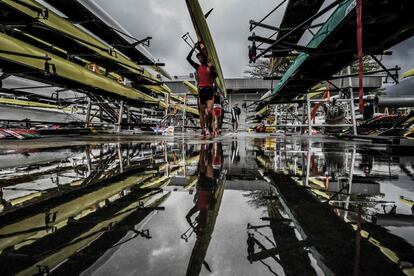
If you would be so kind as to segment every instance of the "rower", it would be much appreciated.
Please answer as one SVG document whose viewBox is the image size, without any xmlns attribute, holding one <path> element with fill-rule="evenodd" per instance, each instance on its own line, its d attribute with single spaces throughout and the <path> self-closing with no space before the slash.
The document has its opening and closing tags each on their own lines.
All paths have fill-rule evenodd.
<svg viewBox="0 0 414 276">
<path fill-rule="evenodd" d="M 213 107 L 214 85 L 215 80 L 218 76 L 216 70 L 214 66 L 208 64 L 207 58 L 200 50 L 196 56 L 200 64 L 197 63 L 192 60 L 192 56 L 196 48 L 199 48 L 199 44 L 197 42 L 192 49 L 187 57 L 187 61 L 194 67 L 197 73 L 198 79 L 198 105 L 200 116 L 200 123 L 202 131 L 202 135 L 206 135 L 206 127 L 207 127 L 211 135 L 214 135 L 213 122 Z"/>
<path fill-rule="evenodd" d="M 223 109 L 221 95 L 219 91 L 218 91 L 216 86 L 214 97 L 214 101 L 213 120 L 214 126 L 216 134 L 221 134 Z"/>
</svg>

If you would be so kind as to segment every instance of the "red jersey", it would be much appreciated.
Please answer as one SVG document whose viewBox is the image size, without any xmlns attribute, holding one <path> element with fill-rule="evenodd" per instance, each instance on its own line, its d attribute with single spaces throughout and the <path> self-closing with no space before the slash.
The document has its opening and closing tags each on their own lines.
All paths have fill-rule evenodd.
<svg viewBox="0 0 414 276">
<path fill-rule="evenodd" d="M 197 70 L 198 76 L 198 86 L 201 87 L 213 87 L 214 83 L 213 73 L 212 72 L 211 68 L 207 63 L 206 65 L 200 64 Z"/>
<path fill-rule="evenodd" d="M 203 190 L 199 190 L 198 193 L 198 197 L 197 206 L 200 211 L 204 210 L 208 210 L 210 205 L 211 200 L 213 195 L 213 192 L 210 190 L 205 191 Z"/>
</svg>

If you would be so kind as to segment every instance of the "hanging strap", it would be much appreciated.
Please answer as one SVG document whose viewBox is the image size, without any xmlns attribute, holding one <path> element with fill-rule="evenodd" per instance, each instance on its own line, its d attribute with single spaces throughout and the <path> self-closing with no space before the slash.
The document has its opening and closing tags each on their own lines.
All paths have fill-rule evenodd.
<svg viewBox="0 0 414 276">
<path fill-rule="evenodd" d="M 363 35 L 362 13 L 362 0 L 357 0 L 356 14 L 357 16 L 357 42 L 358 52 L 359 74 L 359 107 L 360 113 L 364 113 L 364 103 L 363 78 L 363 69 L 364 71 L 363 64 L 363 39 L 362 35 Z"/>
</svg>

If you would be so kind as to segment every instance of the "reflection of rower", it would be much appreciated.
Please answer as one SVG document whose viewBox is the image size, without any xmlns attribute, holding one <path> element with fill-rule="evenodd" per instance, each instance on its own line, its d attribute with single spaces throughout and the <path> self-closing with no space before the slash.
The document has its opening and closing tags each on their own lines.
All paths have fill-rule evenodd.
<svg viewBox="0 0 414 276">
<path fill-rule="evenodd" d="M 220 176 L 221 171 L 223 167 L 224 160 L 223 159 L 223 151 L 221 142 L 216 144 L 214 144 L 213 163 L 214 175 L 217 180 Z"/>
<path fill-rule="evenodd" d="M 221 171 L 214 172 L 213 163 L 213 150 L 216 154 L 215 159 L 222 159 L 222 151 L 220 151 L 221 145 L 202 145 L 200 153 L 198 182 L 196 194 L 194 200 L 196 205 L 187 213 L 186 218 L 195 234 L 197 239 L 195 243 L 187 269 L 186 275 L 200 275 L 203 263 L 207 270 L 211 271 L 210 267 L 205 260 L 206 255 L 214 228 L 224 190 L 223 175 Z M 191 218 L 194 214 L 198 213 L 195 223 L 191 221 Z M 191 235 L 187 235 L 188 231 L 181 237 L 187 240 Z M 216 151 L 212 149 L 216 147 Z"/>
<path fill-rule="evenodd" d="M 194 199 L 195 205 L 188 213 L 186 217 L 187 221 L 194 230 L 197 235 L 203 232 L 205 226 L 207 214 L 212 205 L 213 197 L 213 193 L 217 186 L 217 181 L 215 178 L 212 159 L 212 150 L 209 146 L 208 152 L 205 148 L 206 145 L 202 145 L 200 153 L 198 182 L 196 194 Z M 199 213 L 194 224 L 191 220 L 191 217 L 198 212 Z"/>
</svg>

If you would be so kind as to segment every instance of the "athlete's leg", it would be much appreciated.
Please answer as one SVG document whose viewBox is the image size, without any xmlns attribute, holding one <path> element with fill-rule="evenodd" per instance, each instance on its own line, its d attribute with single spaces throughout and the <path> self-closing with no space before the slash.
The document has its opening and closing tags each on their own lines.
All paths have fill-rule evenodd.
<svg viewBox="0 0 414 276">
<path fill-rule="evenodd" d="M 209 129 L 210 133 L 211 132 L 214 130 L 213 125 L 213 109 L 214 103 L 212 98 L 211 100 L 207 100 L 207 120 L 206 124 Z"/>
<path fill-rule="evenodd" d="M 198 105 L 199 115 L 201 131 L 203 133 L 205 130 L 205 105 L 202 104 L 200 96 L 198 98 Z"/>
<path fill-rule="evenodd" d="M 213 116 L 212 125 L 213 131 L 217 132 L 217 127 L 218 125 L 216 121 L 217 119 L 216 113 L 216 109 L 214 107 L 213 109 Z"/>
<path fill-rule="evenodd" d="M 217 110 L 220 111 L 217 113 L 219 113 L 217 117 L 217 127 L 219 132 L 221 133 L 222 125 L 222 119 L 223 109 L 221 108 Z"/>
</svg>

